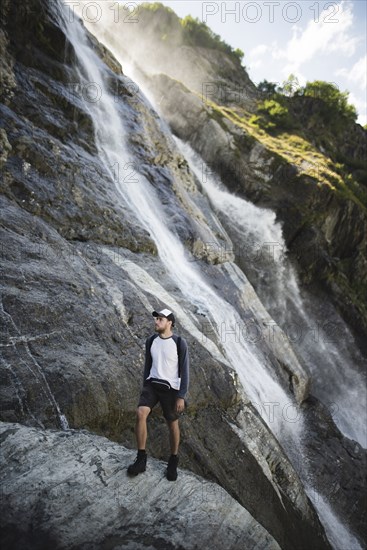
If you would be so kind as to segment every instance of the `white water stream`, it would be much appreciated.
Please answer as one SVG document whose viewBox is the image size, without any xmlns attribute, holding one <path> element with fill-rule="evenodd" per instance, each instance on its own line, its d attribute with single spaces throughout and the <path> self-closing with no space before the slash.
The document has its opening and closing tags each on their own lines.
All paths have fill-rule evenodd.
<svg viewBox="0 0 367 550">
<path fill-rule="evenodd" d="M 188 144 L 176 139 L 177 144 L 208 195 L 214 209 L 229 220 L 241 236 L 241 242 L 249 244 L 245 256 L 261 269 L 260 277 L 268 282 L 262 290 L 260 297 L 292 343 L 293 347 L 300 354 L 314 381 L 312 392 L 328 406 L 339 429 L 348 437 L 360 443 L 363 447 L 367 449 L 366 398 L 366 383 L 362 375 L 356 368 L 350 352 L 355 346 L 352 335 L 341 318 L 335 317 L 325 323 L 314 316 L 307 306 L 306 300 L 302 297 L 295 272 L 286 257 L 286 246 L 280 224 L 276 222 L 274 212 L 260 208 L 245 200 L 228 192 L 212 174 L 207 166 Z M 356 350 L 355 354 L 362 364 L 362 360 Z M 237 253 L 243 251 L 243 247 L 239 246 Z"/>
</svg>

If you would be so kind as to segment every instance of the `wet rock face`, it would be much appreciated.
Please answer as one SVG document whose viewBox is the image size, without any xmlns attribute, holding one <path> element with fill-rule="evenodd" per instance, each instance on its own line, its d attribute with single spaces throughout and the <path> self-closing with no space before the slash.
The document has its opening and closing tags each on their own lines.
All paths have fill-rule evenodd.
<svg viewBox="0 0 367 550">
<path fill-rule="evenodd" d="M 140 333 L 150 333 L 147 317 L 160 303 L 153 301 L 149 310 L 127 273 L 117 266 L 102 249 L 89 243 L 69 243 L 43 221 L 3 199 L 2 209 L 7 215 L 6 241 L 10 253 L 4 257 L 6 291 L 3 298 L 1 316 L 5 334 L 2 342 L 3 360 L 2 418 L 7 421 L 50 428 L 62 426 L 63 415 L 72 427 L 88 428 L 134 447 L 135 443 L 132 431 L 135 420 L 134 413 L 141 383 L 143 342 Z M 295 514 L 291 501 L 283 497 L 283 505 L 260 467 L 222 415 L 224 411 L 234 405 L 239 399 L 233 380 L 225 368 L 200 345 L 193 343 L 190 349 L 192 364 L 201 367 L 192 369 L 189 414 L 182 423 L 183 441 L 181 452 L 182 465 L 221 483 L 282 542 L 282 548 L 292 547 L 293 534 L 288 531 L 282 506 L 287 502 L 287 516 Z M 155 456 L 163 458 L 169 454 L 167 428 L 158 411 L 154 411 L 149 423 L 149 451 Z M 272 438 L 262 426 L 257 426 L 263 442 Z M 306 502 L 301 508 L 317 521 Z M 226 415 L 231 423 L 236 417 L 236 410 Z M 262 495 L 266 495 L 271 506 L 264 508 Z M 247 424 L 256 421 L 256 415 L 251 412 Z M 293 490 L 294 484 L 287 481 L 286 492 Z M 125 251 L 122 263 L 132 259 Z M 295 490 L 300 497 L 303 493 L 300 485 Z M 117 250 L 107 248 L 113 254 L 118 254 Z M 286 462 L 286 471 L 292 467 Z"/>
<path fill-rule="evenodd" d="M 86 426 L 97 431 L 106 430 L 112 437 L 120 437 L 122 430 L 131 426 L 142 379 L 144 337 L 151 332 L 151 313 L 159 304 L 154 301 L 147 307 L 128 274 L 122 268 L 125 259 L 130 262 L 127 249 L 104 246 L 91 242 L 68 241 L 42 219 L 22 209 L 4 196 L 1 200 L 2 221 L 6 228 L 2 233 L 4 246 L 3 259 L 5 291 L 2 300 L 3 351 L 6 362 L 6 390 L 3 397 L 2 417 L 9 421 L 35 422 L 42 426 L 60 426 L 60 415 L 56 404 L 60 402 L 62 410 L 72 426 Z M 197 405 L 215 400 L 227 404 L 234 402 L 237 393 L 232 380 L 223 367 L 211 359 L 203 347 L 199 345 L 192 350 L 193 360 L 209 369 L 216 365 L 215 385 L 226 390 L 215 393 L 207 387 L 205 372 L 193 373 L 192 399 Z M 113 261 L 120 257 L 120 266 Z"/>
<path fill-rule="evenodd" d="M 16 16 L 11 3 L 5 12 L 8 16 L 5 27 L 7 35 L 3 34 L 3 44 L 6 49 L 5 59 L 9 68 L 6 79 L 12 85 L 3 91 L 5 96 L 2 111 L 4 126 L 1 138 L 5 151 L 2 187 L 2 193 L 32 214 L 40 215 L 67 239 L 83 241 L 91 240 L 138 250 L 154 251 L 155 247 L 145 230 L 137 226 L 133 219 L 120 207 L 116 190 L 113 184 L 105 181 L 105 169 L 96 155 L 93 133 L 93 125 L 83 102 L 85 91 L 77 87 L 77 75 L 70 65 L 61 63 L 67 55 L 64 36 L 60 36 L 61 31 L 46 16 L 46 4 L 40 9 L 45 18 L 43 25 L 41 19 L 31 18 L 37 10 L 37 2 L 31 2 Z M 34 30 L 36 38 L 31 41 L 27 31 L 23 37 L 18 28 L 29 23 L 30 29 L 37 19 L 41 30 Z M 125 78 L 121 76 L 121 91 Z M 62 57 L 57 58 L 55 51 Z"/>
<path fill-rule="evenodd" d="M 311 464 L 318 464 L 318 468 L 312 468 L 312 484 L 316 492 L 325 497 L 340 516 L 345 518 L 346 523 L 353 523 L 355 531 L 363 548 L 365 535 L 365 527 L 367 519 L 366 498 L 366 478 L 365 474 L 367 463 L 367 453 L 355 442 L 342 436 L 325 414 L 324 406 L 311 396 L 304 404 L 307 427 L 307 433 L 311 433 L 312 437 L 305 437 L 305 454 L 301 459 L 305 469 Z M 334 453 L 337 448 L 337 460 L 331 462 L 327 457 L 331 457 Z M 347 495 L 351 496 L 355 503 L 351 509 Z"/>
<path fill-rule="evenodd" d="M 251 531 L 259 548 L 277 548 L 274 537 L 283 550 L 328 548 L 323 529 L 295 471 L 280 446 L 253 408 L 244 404 L 245 397 L 236 377 L 218 355 L 209 352 L 203 339 L 191 337 L 190 322 L 201 328 L 203 317 L 178 291 L 158 257 L 156 246 L 146 228 L 124 207 L 117 188 L 97 155 L 93 125 L 77 82 L 72 49 L 50 14 L 47 1 L 31 0 L 18 12 L 8 0 L 4 5 L 4 31 L 0 36 L 5 49 L 6 84 L 1 110 L 5 126 L 0 134 L 2 149 L 1 213 L 3 292 L 0 313 L 2 324 L 2 419 L 8 424 L 3 437 L 13 461 L 6 472 L 9 503 L 15 494 L 14 508 L 9 506 L 5 522 L 9 548 L 18 539 L 25 546 L 68 544 L 88 548 L 94 538 L 112 548 L 114 544 L 137 544 L 136 520 L 130 516 L 129 490 L 118 474 L 121 455 L 127 464 L 134 456 L 124 448 L 73 431 L 62 434 L 46 430 L 66 427 L 90 430 L 134 448 L 135 409 L 142 381 L 144 340 L 152 332 L 151 311 L 174 302 L 182 311 L 177 329 L 189 342 L 192 367 L 188 414 L 182 418 L 182 466 L 221 484 L 272 536 L 265 533 L 233 508 L 242 522 L 239 528 L 231 511 L 225 531 L 234 548 L 252 544 Z M 105 74 L 111 88 L 118 91 L 118 108 L 126 124 L 129 151 L 161 200 L 171 229 L 184 242 L 194 261 L 204 259 L 207 278 L 217 283 L 228 301 L 236 297 L 234 285 L 221 268 L 221 259 L 204 251 L 202 242 L 218 243 L 219 224 L 182 157 L 163 130 L 157 116 L 141 96 L 131 94 L 131 86 L 108 51 L 92 39 L 92 46 L 107 63 Z M 164 466 L 159 465 L 146 492 L 158 485 L 158 490 L 147 503 L 147 544 L 165 544 L 168 537 L 162 517 L 152 512 L 166 489 L 159 490 Z M 158 409 L 149 418 L 149 452 L 163 459 L 169 454 L 167 429 Z M 196 515 L 172 513 L 172 525 L 183 519 L 185 530 L 194 536 L 204 521 L 201 512 L 190 499 Z M 117 486 L 127 488 L 117 510 L 110 490 L 101 508 L 98 490 L 110 483 L 102 471 L 109 471 Z M 282 349 L 262 349 L 287 392 L 289 386 L 282 378 Z M 293 389 L 299 403 L 307 396 L 307 377 L 298 367 L 288 376 L 298 378 Z M 238 305 L 239 310 L 256 323 L 261 312 L 250 288 L 245 296 L 252 299 L 253 308 Z M 243 416 L 253 440 L 242 441 L 239 432 Z M 216 513 L 228 514 L 215 506 L 209 514 L 209 523 L 218 521 Z M 42 476 L 36 466 L 48 475 L 38 493 L 32 492 Z M 14 513 L 22 514 L 24 529 L 14 526 Z M 23 500 L 22 475 L 28 472 L 25 487 L 29 500 Z M 54 500 L 58 481 L 62 487 L 60 505 Z M 106 519 L 112 507 L 115 515 L 113 528 Z M 35 540 L 30 525 L 41 526 Z M 117 525 L 123 514 L 128 518 L 122 529 Z M 172 489 L 180 512 L 181 497 Z M 75 515 L 79 527 L 69 529 Z M 178 534 L 177 547 L 186 547 Z M 18 422 L 38 429 L 10 425 Z M 78 472 L 68 483 L 69 471 Z M 213 126 L 220 137 L 224 129 Z M 148 527 L 154 524 L 156 530 L 151 535 Z M 182 479 L 191 488 L 190 477 Z M 19 30 L 27 24 L 27 33 Z"/>
</svg>

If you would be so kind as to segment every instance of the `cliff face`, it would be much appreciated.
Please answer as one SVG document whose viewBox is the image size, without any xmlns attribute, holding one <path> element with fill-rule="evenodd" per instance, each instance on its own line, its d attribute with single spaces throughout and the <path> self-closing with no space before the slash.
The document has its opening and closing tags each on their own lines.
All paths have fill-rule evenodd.
<svg viewBox="0 0 367 550">
<path fill-rule="evenodd" d="M 147 69 L 149 73 L 165 73 L 182 82 L 190 89 L 222 105 L 243 105 L 250 109 L 256 109 L 256 100 L 259 95 L 257 89 L 242 66 L 240 60 L 229 47 L 225 47 L 219 37 L 210 39 L 207 33 L 203 33 L 200 24 L 185 25 L 173 11 L 158 3 L 150 6 L 139 5 L 136 9 L 133 17 L 128 17 L 122 6 L 117 17 L 115 12 L 115 25 L 95 25 L 94 29 L 108 37 L 108 43 L 119 51 L 124 50 L 125 56 L 130 62 Z M 117 33 L 111 32 L 112 29 L 118 29 Z M 211 47 L 204 47 L 207 41 Z M 109 20 L 105 16 L 102 21 Z"/>
<path fill-rule="evenodd" d="M 364 337 L 367 331 L 367 251 L 364 237 L 367 229 L 366 170 L 367 133 L 359 124 L 349 123 L 337 134 L 322 121 L 320 98 L 294 97 L 288 105 L 305 137 L 300 139 L 298 133 L 282 132 L 275 138 L 264 131 L 257 131 L 248 122 L 262 96 L 250 79 L 245 69 L 236 63 L 231 56 L 216 49 L 198 47 L 195 43 L 185 44 L 179 19 L 162 6 L 154 11 L 141 9 L 137 13 L 138 24 L 133 25 L 124 23 L 96 28 L 100 36 L 118 52 L 145 73 L 140 80 L 154 96 L 157 106 L 175 134 L 193 147 L 230 190 L 259 205 L 271 208 L 283 226 L 286 244 L 303 282 L 315 292 L 324 292 L 326 299 L 331 299 L 355 333 L 362 348 L 366 351 Z M 362 200 L 354 194 L 349 179 L 356 177 Z M 343 162 L 343 174 L 339 173 Z"/>
<path fill-rule="evenodd" d="M 3 469 L 8 481 L 6 497 L 2 501 L 8 548 L 20 542 L 31 548 L 88 544 L 83 530 L 64 532 L 59 519 L 50 519 L 51 493 L 59 477 L 53 472 L 61 455 L 74 472 L 79 460 L 95 465 L 97 472 L 117 469 L 119 447 L 126 464 L 133 455 L 122 447 L 135 447 L 133 429 L 136 403 L 141 385 L 144 341 L 151 331 L 151 311 L 163 304 L 176 310 L 179 332 L 189 341 L 192 366 L 189 410 L 182 420 L 181 466 L 217 483 L 238 502 L 229 501 L 228 532 L 235 548 L 244 547 L 234 518 L 240 508 L 246 525 L 257 526 L 253 537 L 259 548 L 329 548 L 329 544 L 302 480 L 278 441 L 248 398 L 246 384 L 225 356 L 220 336 L 208 331 L 207 320 L 193 299 L 183 294 L 158 253 L 159 244 L 124 199 L 98 148 L 98 136 L 83 87 L 75 47 L 65 35 L 56 5 L 42 0 L 31 0 L 20 10 L 10 0 L 4 3 L 1 37 L 2 55 L 2 172 L 1 191 L 3 291 L 0 313 L 2 321 L 2 418 L 9 460 L 16 453 L 21 463 L 13 470 Z M 231 242 L 186 162 L 159 118 L 141 94 L 131 92 L 131 80 L 124 76 L 117 60 L 91 36 L 86 37 L 87 46 L 103 61 L 101 70 L 127 132 L 125 138 L 134 160 L 133 174 L 144 176 L 163 206 L 168 230 L 176 235 L 193 261 L 204 268 L 206 278 L 251 326 L 259 327 L 272 321 L 243 272 L 227 256 L 224 261 L 218 252 Z M 359 505 L 364 489 L 358 481 L 364 458 L 363 450 L 338 432 L 322 433 L 322 422 L 333 422 L 324 410 L 310 418 L 309 443 L 315 434 L 333 440 L 332 453 L 342 459 L 335 475 L 338 512 L 343 516 L 352 507 L 360 508 L 346 522 L 360 536 L 365 511 Z M 308 399 L 309 378 L 285 336 L 275 340 L 264 340 L 257 344 L 261 362 L 293 405 L 315 407 Z M 101 508 L 93 487 L 94 472 L 89 469 L 85 479 L 77 478 L 73 499 L 80 499 L 78 510 L 68 508 L 66 516 L 95 529 L 95 518 L 112 504 L 110 490 Z M 196 497 L 189 492 L 187 506 L 193 510 L 196 520 L 183 510 L 184 521 L 178 529 L 177 547 L 186 547 L 183 534 L 187 525 L 200 521 L 209 527 L 198 540 L 203 546 L 211 523 L 223 515 L 218 502 L 203 521 Z M 149 454 L 163 460 L 169 452 L 165 423 L 156 411 L 149 422 Z M 129 518 L 122 529 L 98 523 L 109 544 L 136 543 L 137 531 Z M 30 469 L 41 461 L 41 472 L 48 472 L 46 492 L 21 500 L 25 473 L 27 490 L 34 486 Z M 331 459 L 317 446 L 311 449 L 314 471 Z M 86 429 L 119 442 L 120 446 L 69 430 Z M 347 475 L 357 480 L 352 496 L 340 482 Z M 30 524 L 46 524 L 38 540 L 30 535 Z M 139 512 L 142 495 L 121 505 Z M 155 462 L 154 477 L 145 476 L 153 488 L 163 467 Z M 146 505 L 164 508 L 159 491 Z M 326 496 L 330 490 L 329 481 L 318 480 L 318 490 Z M 83 498 L 95 505 L 90 514 L 83 515 Z M 24 532 L 14 525 L 14 517 L 24 518 Z M 61 479 L 64 503 L 67 467 Z M 183 486 L 189 487 L 194 477 L 182 477 Z M 147 541 L 158 545 L 155 535 L 150 532 Z M 125 166 L 124 178 L 131 178 L 130 166 Z M 68 441 L 59 455 L 59 442 Z M 177 499 L 179 488 L 172 488 L 173 496 Z M 48 430 L 64 428 L 63 434 Z"/>
<path fill-rule="evenodd" d="M 326 301 L 330 296 L 358 337 L 361 347 L 365 349 L 364 336 L 367 330 L 367 314 L 365 297 L 367 289 L 367 254 L 365 236 L 367 229 L 366 207 L 356 198 L 335 189 L 324 178 L 322 160 L 304 159 L 300 164 L 295 162 L 272 144 L 268 145 L 266 135 L 256 136 L 246 127 L 240 113 L 216 108 L 213 104 L 209 105 L 186 87 L 164 75 L 154 75 L 151 86 L 160 108 L 175 134 L 189 143 L 203 158 L 212 170 L 218 173 L 229 189 L 259 205 L 269 207 L 274 210 L 282 224 L 286 244 L 304 283 L 317 291 L 323 291 Z M 361 128 L 361 133 L 356 132 L 365 142 L 365 134 Z M 278 137 L 279 143 L 285 136 Z"/>
</svg>

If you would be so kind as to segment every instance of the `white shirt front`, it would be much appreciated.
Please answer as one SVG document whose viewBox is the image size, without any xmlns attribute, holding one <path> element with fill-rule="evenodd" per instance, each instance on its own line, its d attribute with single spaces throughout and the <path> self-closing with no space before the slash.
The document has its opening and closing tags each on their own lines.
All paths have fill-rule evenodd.
<svg viewBox="0 0 367 550">
<path fill-rule="evenodd" d="M 153 342 L 150 351 L 152 358 L 152 367 L 148 378 L 157 378 L 166 380 L 170 383 L 172 388 L 179 390 L 181 381 L 178 375 L 178 361 L 177 346 L 175 341 L 172 337 L 166 338 L 162 338 L 159 336 L 153 340 Z"/>
</svg>

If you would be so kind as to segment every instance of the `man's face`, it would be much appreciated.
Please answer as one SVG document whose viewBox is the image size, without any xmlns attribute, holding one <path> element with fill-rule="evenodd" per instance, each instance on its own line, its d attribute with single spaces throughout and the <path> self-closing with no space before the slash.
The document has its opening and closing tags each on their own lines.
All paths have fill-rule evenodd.
<svg viewBox="0 0 367 550">
<path fill-rule="evenodd" d="M 155 331 L 159 333 L 164 333 L 171 323 L 167 318 L 163 317 L 155 317 L 154 321 L 155 325 Z"/>
</svg>

